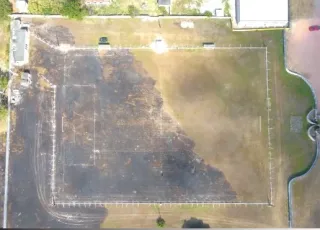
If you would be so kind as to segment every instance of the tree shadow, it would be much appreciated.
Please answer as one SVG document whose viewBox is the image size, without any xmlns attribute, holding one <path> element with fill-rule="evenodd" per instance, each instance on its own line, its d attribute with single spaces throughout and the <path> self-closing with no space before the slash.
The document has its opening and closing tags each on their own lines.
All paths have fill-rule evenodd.
<svg viewBox="0 0 320 230">
<path fill-rule="evenodd" d="M 210 228 L 209 224 L 204 223 L 201 219 L 197 219 L 197 218 L 192 217 L 188 220 L 184 220 L 184 222 L 182 226 L 182 228 Z"/>
</svg>

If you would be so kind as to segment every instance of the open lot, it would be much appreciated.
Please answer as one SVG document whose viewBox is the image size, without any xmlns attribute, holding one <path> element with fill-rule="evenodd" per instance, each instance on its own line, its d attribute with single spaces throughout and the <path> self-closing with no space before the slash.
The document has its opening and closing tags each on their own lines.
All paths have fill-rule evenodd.
<svg viewBox="0 0 320 230">
<path fill-rule="evenodd" d="M 125 50 L 107 52 L 105 56 L 98 55 L 97 51 L 75 51 L 62 55 L 50 54 L 36 46 L 36 51 L 32 64 L 49 70 L 43 54 L 47 53 L 49 59 L 55 58 L 57 78 L 47 75 L 51 82 L 56 82 L 56 90 L 52 100 L 56 100 L 56 121 L 52 119 L 52 124 L 56 124 L 56 150 L 52 153 L 55 160 L 50 167 L 55 168 L 55 177 L 57 193 L 56 202 L 91 202 L 95 200 L 106 203 L 121 202 L 225 202 L 230 201 L 267 203 L 269 195 L 269 162 L 267 133 L 265 48 L 242 50 L 234 49 L 210 51 L 174 51 L 159 57 L 150 51 L 137 51 L 133 53 Z M 46 152 L 52 151 L 52 145 L 46 142 L 47 148 Z M 230 68 L 221 68 L 228 59 Z M 253 68 L 247 68 L 248 63 L 257 62 Z M 233 173 L 241 170 L 241 174 Z"/>
<path fill-rule="evenodd" d="M 32 38 L 30 70 L 36 78 L 28 98 L 17 110 L 17 123 L 13 130 L 12 146 L 18 145 L 22 139 L 25 146 L 19 162 L 14 165 L 12 177 L 16 183 L 25 181 L 16 169 L 24 167 L 22 157 L 31 152 L 30 160 L 35 159 L 41 163 L 36 174 L 37 188 L 42 190 L 44 204 L 54 204 L 50 208 L 80 204 L 84 206 L 97 201 L 133 201 L 148 202 L 153 201 L 192 202 L 262 202 L 266 205 L 246 205 L 220 207 L 200 207 L 196 209 L 165 206 L 163 210 L 169 226 L 182 226 L 181 221 L 193 216 L 202 219 L 211 226 L 287 226 L 286 182 L 288 175 L 304 166 L 310 157 L 301 150 L 312 153 L 313 146 L 303 129 L 294 134 L 290 129 L 290 115 L 304 117 L 312 105 L 312 98 L 309 90 L 302 81 L 285 74 L 281 50 L 281 32 L 269 32 L 231 33 L 228 21 L 196 20 L 196 30 L 181 30 L 174 19 L 163 22 L 166 26 L 149 35 L 149 21 L 139 37 L 134 31 L 129 29 L 126 37 L 119 31 L 115 32 L 112 42 L 116 45 L 148 45 L 159 32 L 172 45 L 200 45 L 204 42 L 213 41 L 219 46 L 223 44 L 235 46 L 261 46 L 261 49 L 236 49 L 205 51 L 171 51 L 160 56 L 147 51 L 118 50 L 101 55 L 95 50 L 69 52 L 65 54 L 56 51 Z M 78 45 L 92 45 L 102 34 L 99 30 L 114 28 L 108 22 L 86 21 L 82 26 L 86 32 L 79 32 L 81 23 L 60 20 L 34 21 L 32 30 L 45 40 L 57 44 L 67 42 Z M 133 226 L 154 227 L 157 213 L 146 205 L 136 209 L 126 208 L 120 211 L 113 206 L 108 206 L 105 226 L 112 226 L 114 220 L 130 216 L 128 221 L 116 222 L 117 227 Z M 269 100 L 272 133 L 270 141 L 273 148 L 271 162 L 268 151 L 266 73 L 265 46 L 268 46 Z M 13 226 L 24 221 L 19 215 L 27 201 L 17 203 L 12 199 Z M 123 28 L 136 28 L 144 23 L 135 20 L 118 21 Z M 21 189 L 15 189 L 11 196 L 28 197 Z M 51 28 L 61 32 L 52 37 L 46 34 Z M 56 87 L 44 84 L 40 72 Z M 179 35 L 181 42 L 174 43 L 174 37 Z M 22 153 L 17 147 L 12 153 Z M 138 213 L 150 213 L 148 218 Z M 181 33 L 188 36 L 183 39 Z M 26 133 L 35 133 L 32 137 Z M 275 206 L 269 207 L 268 202 Z"/>
</svg>

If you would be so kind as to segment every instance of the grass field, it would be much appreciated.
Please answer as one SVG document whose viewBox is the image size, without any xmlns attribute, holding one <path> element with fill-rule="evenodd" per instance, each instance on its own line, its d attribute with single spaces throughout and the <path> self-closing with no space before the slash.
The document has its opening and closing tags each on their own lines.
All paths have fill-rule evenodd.
<svg viewBox="0 0 320 230">
<path fill-rule="evenodd" d="M 221 170 L 237 194 L 237 200 L 247 202 L 266 202 L 268 198 L 268 153 L 266 99 L 265 56 L 265 49 L 257 50 L 232 50 L 198 51 L 182 51 L 170 52 L 160 56 L 152 52 L 134 51 L 136 60 L 140 61 L 142 66 L 157 82 L 156 87 L 161 93 L 165 109 L 177 122 L 186 133 L 195 143 L 195 152 L 204 159 L 206 163 Z M 233 173 L 241 170 L 241 174 Z M 249 182 L 246 178 L 250 178 Z"/>
<path fill-rule="evenodd" d="M 168 44 L 182 46 L 186 45 L 201 46 L 203 42 L 214 42 L 218 45 L 222 45 L 226 46 L 233 45 L 262 45 L 262 42 L 256 37 L 261 35 L 257 32 L 254 37 L 247 36 L 243 33 L 231 33 L 230 28 L 231 22 L 227 20 L 200 19 L 194 20 L 195 29 L 181 29 L 180 24 L 181 20 L 164 19 L 153 21 L 144 21 L 140 19 L 118 19 L 94 20 L 96 19 L 85 20 L 81 22 L 62 19 L 54 20 L 33 19 L 32 22 L 35 25 L 34 30 L 46 31 L 50 28 L 53 32 L 49 35 L 53 37 L 63 29 L 64 32 L 74 39 L 75 45 L 97 45 L 100 37 L 107 36 L 111 46 L 127 46 L 131 47 L 144 46 L 149 46 L 154 39 L 158 36 L 163 37 Z"/>
<path fill-rule="evenodd" d="M 181 227 L 183 220 L 192 217 L 202 219 L 212 227 L 232 226 L 241 227 L 265 226 L 287 227 L 287 180 L 290 175 L 304 169 L 310 161 L 314 152 L 314 144 L 307 138 L 306 129 L 308 124 L 304 123 L 304 129 L 297 134 L 290 131 L 290 116 L 301 116 L 304 120 L 305 116 L 314 105 L 312 94 L 307 85 L 301 80 L 286 73 L 284 68 L 283 57 L 282 31 L 248 32 L 232 32 L 229 20 L 196 20 L 194 30 L 184 30 L 179 27 L 179 20 L 160 20 L 160 27 L 158 22 L 144 22 L 138 19 L 126 20 L 89 20 L 82 22 L 66 21 L 68 20 L 33 20 L 32 22 L 40 29 L 43 24 L 52 28 L 62 27 L 67 30 L 74 39 L 76 45 L 96 45 L 99 37 L 106 35 L 113 46 L 132 46 L 149 45 L 156 35 L 161 35 L 169 45 L 200 45 L 204 42 L 215 42 L 217 46 L 225 45 L 238 46 L 267 46 L 269 53 L 269 70 L 271 103 L 272 109 L 270 116 L 274 118 L 271 122 L 274 128 L 272 132 L 273 154 L 273 207 L 240 206 L 236 207 L 197 207 L 197 209 L 166 206 L 161 214 L 167 220 L 168 226 Z M 145 70 L 151 73 L 157 81 L 157 88 L 162 93 L 167 109 L 173 117 L 177 118 L 188 134 L 197 142 L 209 142 L 210 138 L 200 138 L 204 133 L 198 133 L 196 127 L 205 124 L 196 120 L 192 113 L 194 110 L 205 119 L 209 114 L 210 104 L 202 103 L 190 103 L 197 98 L 200 102 L 206 96 L 215 96 L 217 107 L 222 109 L 226 101 L 234 99 L 233 103 L 240 103 L 242 98 L 235 94 L 239 91 L 231 91 L 228 97 L 223 98 L 223 90 L 229 87 L 219 87 L 230 77 L 239 88 L 236 90 L 244 90 L 250 81 L 250 67 L 257 66 L 259 57 L 249 55 L 248 59 L 235 75 L 233 67 L 235 57 L 226 56 L 219 64 L 220 69 L 227 73 L 223 79 L 218 79 L 214 84 L 208 77 L 200 78 L 195 70 L 201 66 L 208 71 L 214 71 L 214 66 L 210 57 L 199 58 L 198 62 L 188 60 L 188 57 L 199 55 L 197 52 L 186 54 L 182 56 L 177 53 L 169 53 L 154 59 L 152 54 L 147 57 L 136 52 L 136 58 L 144 63 Z M 143 227 L 155 227 L 155 220 L 158 216 L 157 210 L 144 206 L 128 208 L 107 207 L 108 215 L 102 227 L 126 227 L 130 226 Z M 222 158 L 213 160 L 215 164 L 221 163 L 227 159 Z M 197 151 L 202 152 L 204 157 L 210 153 L 206 150 L 196 149 Z M 250 100 L 245 104 L 240 104 L 250 110 Z M 160 73 L 152 63 L 163 67 Z M 209 66 L 200 62 L 205 59 Z M 167 64 L 171 60 L 178 64 Z M 196 89 L 192 95 L 190 89 Z M 191 102 L 186 104 L 186 98 Z M 207 94 L 201 95 L 202 90 Z M 224 169 L 226 174 L 229 169 Z"/>
<path fill-rule="evenodd" d="M 258 226 L 263 227 L 272 226 L 283 227 L 287 226 L 287 208 L 286 204 L 287 200 L 286 192 L 287 178 L 293 173 L 303 170 L 309 164 L 314 152 L 314 145 L 307 137 L 306 132 L 294 133 L 290 132 L 290 122 L 288 117 L 295 115 L 304 117 L 310 108 L 314 106 L 311 92 L 307 85 L 301 80 L 290 75 L 285 72 L 283 62 L 282 37 L 282 33 L 278 31 L 271 32 L 250 32 L 245 34 L 250 37 L 272 39 L 268 47 L 270 52 L 272 89 L 274 93 L 273 98 L 273 114 L 277 119 L 275 125 L 276 130 L 274 138 L 276 142 L 275 150 L 274 173 L 274 186 L 275 184 L 274 197 L 275 207 L 271 208 L 243 207 L 227 207 L 223 208 L 215 207 L 201 207 L 193 208 L 189 206 L 184 207 L 165 207 L 161 215 L 167 221 L 168 227 L 181 227 L 183 220 L 193 217 L 201 219 L 212 227 L 243 227 Z M 102 226 L 107 227 L 136 226 L 137 227 L 156 227 L 156 219 L 159 214 L 153 209 L 141 206 L 139 207 L 127 208 L 107 207 L 108 211 L 108 216 Z M 306 130 L 308 124 L 304 123 L 304 130 Z M 126 218 L 125 225 L 121 218 Z"/>
</svg>

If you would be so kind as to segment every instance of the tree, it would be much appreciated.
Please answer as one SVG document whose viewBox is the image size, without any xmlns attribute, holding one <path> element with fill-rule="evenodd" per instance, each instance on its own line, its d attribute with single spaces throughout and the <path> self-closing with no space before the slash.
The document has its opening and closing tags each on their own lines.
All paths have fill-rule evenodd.
<svg viewBox="0 0 320 230">
<path fill-rule="evenodd" d="M 160 216 L 159 216 L 156 221 L 157 222 L 157 226 L 161 228 L 165 227 L 165 220 Z"/>
<path fill-rule="evenodd" d="M 136 17 L 134 16 L 139 15 L 139 9 L 137 8 L 133 5 L 129 5 L 128 8 L 128 12 L 131 17 Z"/>
<path fill-rule="evenodd" d="M 6 76 L 0 75 L 0 90 L 3 91 L 7 88 L 8 82 L 8 77 Z"/>
<path fill-rule="evenodd" d="M 222 0 L 222 2 L 224 5 L 224 13 L 226 16 L 230 16 L 230 7 L 229 0 Z"/>
<path fill-rule="evenodd" d="M 168 15 L 168 13 L 165 7 L 164 6 L 160 6 L 159 9 L 159 10 L 161 13 L 161 15 Z"/>
<path fill-rule="evenodd" d="M 206 11 L 205 10 L 204 15 L 208 17 L 212 17 L 213 16 L 212 12 L 208 11 Z"/>
<path fill-rule="evenodd" d="M 12 7 L 10 2 L 8 1 L 10 0 L 0 0 L 0 22 L 8 19 L 9 18 L 8 15 L 10 15 L 12 12 Z"/>
<path fill-rule="evenodd" d="M 66 16 L 72 19 L 82 20 L 84 16 L 88 15 L 88 11 L 87 9 L 82 7 L 81 2 L 81 0 L 69 0 L 64 2 L 61 10 L 61 14 L 64 16 Z"/>
</svg>

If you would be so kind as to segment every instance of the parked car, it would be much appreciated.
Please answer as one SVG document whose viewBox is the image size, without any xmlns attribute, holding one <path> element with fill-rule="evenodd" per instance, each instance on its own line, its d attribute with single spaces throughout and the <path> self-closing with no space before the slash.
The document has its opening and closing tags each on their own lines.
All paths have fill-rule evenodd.
<svg viewBox="0 0 320 230">
<path fill-rule="evenodd" d="M 320 26 L 318 25 L 313 25 L 309 27 L 309 31 L 316 31 L 320 30 Z"/>
</svg>

